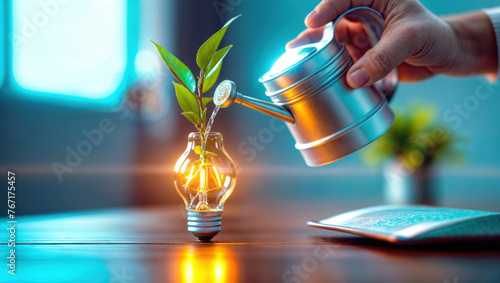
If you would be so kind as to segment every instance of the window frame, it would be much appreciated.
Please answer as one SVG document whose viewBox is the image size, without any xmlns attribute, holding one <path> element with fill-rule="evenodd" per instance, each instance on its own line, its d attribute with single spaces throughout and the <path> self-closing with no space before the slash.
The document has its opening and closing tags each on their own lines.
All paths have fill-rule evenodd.
<svg viewBox="0 0 500 283">
<path fill-rule="evenodd" d="M 64 93 L 58 93 L 44 92 L 26 89 L 19 85 L 14 76 L 13 69 L 13 40 L 5 41 L 0 49 L 4 53 L 5 63 L 3 69 L 4 73 L 3 86 L 2 86 L 0 77 L 0 84 L 2 92 L 7 92 L 18 98 L 39 103 L 64 106 L 66 107 L 108 110 L 114 110 L 121 106 L 124 102 L 127 90 L 131 86 L 135 79 L 134 63 L 135 57 L 138 51 L 138 42 L 139 34 L 138 30 L 139 20 L 139 0 L 125 0 L 125 21 L 126 43 L 125 67 L 123 77 L 120 83 L 114 91 L 104 98 L 89 98 L 65 95 Z M 3 29 L 10 39 L 13 29 L 13 10 L 12 2 L 17 0 L 11 0 L 7 1 L 2 1 L 3 11 L 6 20 Z M 0 16 L 2 11 L 0 7 Z"/>
</svg>

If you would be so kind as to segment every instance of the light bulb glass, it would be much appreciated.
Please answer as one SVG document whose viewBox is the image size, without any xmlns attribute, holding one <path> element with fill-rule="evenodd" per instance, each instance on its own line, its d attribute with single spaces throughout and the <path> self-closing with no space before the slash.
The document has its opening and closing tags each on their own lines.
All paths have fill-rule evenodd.
<svg viewBox="0 0 500 283">
<path fill-rule="evenodd" d="M 184 201 L 188 211 L 222 211 L 225 202 L 232 192 L 234 188 L 236 180 L 236 171 L 235 166 L 232 160 L 224 149 L 222 137 L 221 133 L 210 133 L 207 137 L 205 148 L 203 152 L 202 136 L 198 133 L 190 133 L 188 140 L 188 145 L 186 150 L 176 163 L 174 170 L 174 181 L 177 191 Z"/>
</svg>

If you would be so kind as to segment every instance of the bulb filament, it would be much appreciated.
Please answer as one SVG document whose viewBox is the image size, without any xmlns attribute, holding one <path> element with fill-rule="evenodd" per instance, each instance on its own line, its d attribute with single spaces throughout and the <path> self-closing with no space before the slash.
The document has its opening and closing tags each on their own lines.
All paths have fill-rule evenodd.
<svg viewBox="0 0 500 283">
<path fill-rule="evenodd" d="M 193 205 L 194 200 L 199 196 L 199 201 L 197 207 L 196 205 L 196 210 L 207 210 L 211 209 L 208 203 L 208 192 L 213 190 L 217 190 L 222 188 L 222 182 L 225 178 L 224 174 L 220 174 L 214 164 L 206 161 L 200 160 L 193 162 L 188 174 L 185 176 L 187 180 L 184 186 L 184 190 L 190 190 L 197 193 L 191 197 L 191 205 Z M 211 161 L 213 162 L 213 158 Z"/>
</svg>

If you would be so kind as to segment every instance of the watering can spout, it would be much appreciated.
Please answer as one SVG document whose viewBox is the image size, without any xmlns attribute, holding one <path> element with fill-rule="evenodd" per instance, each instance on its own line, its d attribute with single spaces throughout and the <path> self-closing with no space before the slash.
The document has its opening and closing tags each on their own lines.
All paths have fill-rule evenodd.
<svg viewBox="0 0 500 283">
<path fill-rule="evenodd" d="M 223 108 L 227 108 L 228 107 L 235 102 L 273 117 L 288 123 L 293 124 L 295 123 L 295 119 L 288 109 L 271 103 L 254 98 L 243 95 L 237 92 L 235 83 L 229 80 L 225 80 L 219 84 L 214 94 L 213 100 L 216 106 Z"/>
</svg>

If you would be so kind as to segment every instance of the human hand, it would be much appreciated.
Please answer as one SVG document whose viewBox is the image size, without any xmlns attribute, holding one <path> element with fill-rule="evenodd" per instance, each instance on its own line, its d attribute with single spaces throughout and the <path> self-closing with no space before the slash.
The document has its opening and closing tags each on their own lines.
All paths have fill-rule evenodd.
<svg viewBox="0 0 500 283">
<path fill-rule="evenodd" d="M 346 45 L 348 50 L 356 61 L 347 73 L 347 81 L 353 88 L 366 87 L 381 79 L 394 69 L 398 69 L 399 79 L 406 82 L 419 81 L 440 73 L 460 76 L 476 74 L 497 74 L 498 64 L 495 34 L 489 18 L 486 14 L 480 13 L 444 18 L 439 18 L 429 11 L 416 0 L 376 0 L 372 1 L 354 0 L 323 0 L 307 17 L 305 22 L 308 29 L 300 34 L 297 38 L 287 44 L 287 48 L 291 48 L 320 40 L 322 36 L 323 26 L 327 23 L 336 19 L 342 14 L 351 8 L 368 5 L 382 14 L 385 20 L 385 30 L 379 43 L 369 50 L 366 44 L 367 36 L 361 23 L 353 22 L 343 19 L 339 23 L 334 34 L 338 42 Z"/>
</svg>

